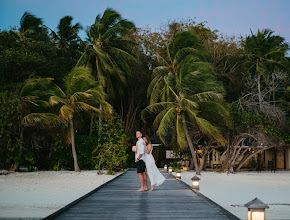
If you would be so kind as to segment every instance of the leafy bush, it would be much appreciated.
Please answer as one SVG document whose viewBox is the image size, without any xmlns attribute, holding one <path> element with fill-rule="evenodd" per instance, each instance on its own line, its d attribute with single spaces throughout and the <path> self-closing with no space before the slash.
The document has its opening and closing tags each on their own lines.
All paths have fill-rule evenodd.
<svg viewBox="0 0 290 220">
<path fill-rule="evenodd" d="M 115 175 L 115 171 L 109 170 L 107 173 L 107 175 Z"/>
<path fill-rule="evenodd" d="M 100 170 L 108 169 L 110 174 L 114 171 L 119 171 L 125 169 L 126 162 L 128 155 L 126 151 L 128 148 L 128 141 L 130 138 L 128 134 L 124 131 L 123 127 L 123 123 L 119 117 L 116 114 L 112 119 L 108 119 L 103 123 L 101 135 L 99 136 L 97 145 L 93 151 L 94 158 L 95 164 L 95 168 Z"/>
<path fill-rule="evenodd" d="M 78 158 L 78 163 L 82 170 L 83 169 L 95 169 L 95 166 L 97 162 L 94 157 L 93 152 L 95 148 L 96 145 L 98 144 L 99 140 L 98 136 L 94 135 L 88 136 L 90 135 L 77 135 L 75 136 L 76 150 Z"/>
<path fill-rule="evenodd" d="M 62 169 L 67 170 L 73 170 L 74 168 L 73 163 L 71 146 L 65 146 L 64 144 L 60 144 L 56 146 L 55 146 L 53 150 L 50 162 L 50 168 L 53 170 L 57 171 Z"/>
<path fill-rule="evenodd" d="M 180 163 L 178 162 L 172 162 L 172 164 L 171 162 L 169 166 L 171 166 L 173 171 L 174 172 L 175 172 L 181 169 L 182 167 Z"/>
<path fill-rule="evenodd" d="M 21 159 L 19 153 L 19 143 L 23 140 L 20 140 L 19 133 L 19 123 L 17 107 L 19 102 L 19 98 L 16 93 L 6 92 L 0 92 L 0 150 L 0 168 L 9 168 L 15 164 L 19 164 Z"/>
</svg>

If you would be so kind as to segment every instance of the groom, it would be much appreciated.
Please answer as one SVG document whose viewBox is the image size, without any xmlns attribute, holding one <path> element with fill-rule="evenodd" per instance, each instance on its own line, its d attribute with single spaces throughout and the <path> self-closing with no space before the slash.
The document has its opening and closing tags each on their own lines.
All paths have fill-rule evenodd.
<svg viewBox="0 0 290 220">
<path fill-rule="evenodd" d="M 138 190 L 136 191 L 146 191 L 148 190 L 147 183 L 147 176 L 145 170 L 145 164 L 144 160 L 145 158 L 144 156 L 145 152 L 145 148 L 143 144 L 145 142 L 142 138 L 142 133 L 139 131 L 136 132 L 136 137 L 138 140 L 136 144 L 137 148 L 137 151 L 135 155 L 135 159 L 137 166 L 137 174 L 140 182 L 141 188 Z"/>
</svg>

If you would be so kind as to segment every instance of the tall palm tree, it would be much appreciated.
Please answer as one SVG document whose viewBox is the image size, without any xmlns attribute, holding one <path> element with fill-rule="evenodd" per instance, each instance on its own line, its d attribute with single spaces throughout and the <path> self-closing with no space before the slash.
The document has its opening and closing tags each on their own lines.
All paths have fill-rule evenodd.
<svg viewBox="0 0 290 220">
<path fill-rule="evenodd" d="M 256 35 L 251 32 L 251 35 L 246 37 L 245 44 L 245 48 L 247 55 L 247 62 L 249 65 L 249 71 L 257 75 L 257 87 L 258 93 L 259 105 L 260 111 L 262 108 L 262 104 L 263 100 L 261 90 L 262 78 L 267 76 L 271 71 L 274 67 L 285 68 L 286 66 L 287 60 L 284 56 L 289 48 L 282 37 L 273 35 L 273 31 L 266 29 L 261 31 L 259 29 Z"/>
<path fill-rule="evenodd" d="M 51 106 L 59 106 L 59 115 L 51 113 L 33 113 L 28 115 L 24 117 L 23 122 L 24 126 L 36 126 L 43 127 L 52 123 L 58 124 L 62 123 L 66 125 L 70 128 L 70 135 L 68 136 L 72 146 L 72 150 L 74 161 L 74 168 L 78 173 L 80 169 L 78 165 L 77 156 L 75 148 L 74 127 L 73 121 L 75 114 L 82 111 L 87 112 L 91 114 L 96 114 L 103 117 L 107 114 L 111 114 L 111 107 L 105 100 L 105 94 L 102 89 L 100 85 L 96 82 L 88 69 L 83 67 L 78 67 L 73 69 L 66 79 L 66 92 L 65 92 L 55 85 L 52 85 L 56 88 L 58 88 L 56 92 L 50 93 L 49 102 Z M 101 104 L 104 110 L 104 111 L 99 110 L 96 106 Z"/>
<path fill-rule="evenodd" d="M 187 40 L 182 37 L 189 37 L 188 33 L 182 33 L 177 34 L 173 40 L 177 46 L 172 45 L 168 51 L 172 55 L 177 58 L 179 53 L 185 55 L 176 63 L 174 71 L 169 72 L 160 78 L 160 82 L 165 86 L 162 88 L 168 90 L 168 96 L 157 99 L 153 97 L 150 104 L 142 113 L 144 119 L 146 112 L 157 114 L 152 127 L 157 128 L 157 133 L 162 140 L 167 131 L 172 128 L 176 131 L 177 142 L 180 147 L 185 147 L 189 146 L 195 167 L 196 173 L 200 175 L 200 170 L 198 164 L 196 152 L 197 149 L 193 146 L 189 131 L 189 128 L 199 129 L 202 133 L 224 145 L 226 141 L 222 136 L 218 128 L 211 123 L 216 121 L 222 119 L 229 125 L 228 118 L 229 114 L 221 103 L 223 97 L 222 93 L 224 89 L 214 80 L 211 66 L 200 57 L 202 56 L 196 52 L 199 50 L 188 49 L 188 45 L 181 45 Z M 160 89 L 153 89 L 150 96 L 160 97 Z M 183 53 L 183 51 L 190 51 L 190 53 Z"/>
<path fill-rule="evenodd" d="M 131 73 L 130 62 L 136 62 L 136 59 L 133 54 L 131 48 L 134 43 L 131 41 L 125 38 L 135 27 L 134 23 L 125 19 L 117 12 L 108 7 L 102 15 L 100 14 L 96 16 L 95 23 L 88 28 L 87 31 L 88 41 L 91 43 L 86 47 L 85 51 L 79 60 L 76 66 L 88 66 L 92 71 L 92 73 L 99 82 L 111 101 L 118 99 L 118 100 L 122 97 L 127 75 Z M 101 133 L 102 125 L 102 121 L 99 117 L 99 134 Z M 100 105 L 100 110 L 102 109 Z"/>
<path fill-rule="evenodd" d="M 79 30 L 82 29 L 81 25 L 78 23 L 72 25 L 72 20 L 74 19 L 70 16 L 63 16 L 65 17 L 61 18 L 59 23 L 57 27 L 57 32 L 55 32 L 51 30 L 53 39 L 55 40 L 59 48 L 61 48 L 63 52 L 67 52 L 70 48 L 72 44 L 79 42 L 81 40 L 79 36 L 78 35 Z"/>
<path fill-rule="evenodd" d="M 171 74 L 176 75 L 178 67 L 181 61 L 189 55 L 192 55 L 202 61 L 206 59 L 203 56 L 203 47 L 197 38 L 193 33 L 188 31 L 184 31 L 175 35 L 172 41 L 166 48 L 166 56 L 164 57 L 158 55 L 159 60 L 161 65 L 157 67 L 153 70 L 153 79 L 149 85 L 147 94 L 150 99 L 150 103 L 154 103 L 159 100 L 167 100 L 170 98 L 170 94 L 169 89 L 164 80 L 163 81 L 164 77 Z"/>
<path fill-rule="evenodd" d="M 20 38 L 24 37 L 29 38 L 31 38 L 35 40 L 41 40 L 39 41 L 49 42 L 48 29 L 43 23 L 42 19 L 35 16 L 28 12 L 25 12 L 21 18 L 20 23 L 19 33 L 18 34 Z"/>
<path fill-rule="evenodd" d="M 131 69 L 129 62 L 136 61 L 136 59 L 132 53 L 131 47 L 134 43 L 132 41 L 125 39 L 125 36 L 135 29 L 134 23 L 125 19 L 117 12 L 109 8 L 102 14 L 98 14 L 95 20 L 95 23 L 88 28 L 87 31 L 88 40 L 90 43 L 86 48 L 85 52 L 79 60 L 77 66 L 89 66 L 92 70 L 92 74 L 94 75 L 111 99 L 115 98 L 122 94 L 123 86 L 126 85 L 126 74 L 130 74 Z"/>
</svg>

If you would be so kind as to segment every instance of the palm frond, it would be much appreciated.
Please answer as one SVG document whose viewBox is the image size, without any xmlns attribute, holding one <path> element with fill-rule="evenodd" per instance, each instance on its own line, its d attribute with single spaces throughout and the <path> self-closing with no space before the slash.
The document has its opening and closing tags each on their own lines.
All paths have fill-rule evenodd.
<svg viewBox="0 0 290 220">
<path fill-rule="evenodd" d="M 60 118 L 65 120 L 68 121 L 70 117 L 71 117 L 74 112 L 74 109 L 67 105 L 63 105 L 60 109 L 59 114 Z"/>
<path fill-rule="evenodd" d="M 197 116 L 197 113 L 193 111 L 190 109 L 186 108 L 186 111 L 187 115 L 191 121 L 195 122 L 200 131 L 211 138 L 212 138 L 219 142 L 220 144 L 225 145 L 227 144 L 227 140 L 222 136 L 218 128 L 212 125 L 210 122 L 203 118 Z"/>
<path fill-rule="evenodd" d="M 145 112 L 153 113 L 157 113 L 165 109 L 166 108 L 174 106 L 175 103 L 173 102 L 158 102 L 160 103 L 155 103 L 146 107 L 142 112 L 147 113 Z"/>
<path fill-rule="evenodd" d="M 169 108 L 166 108 L 159 113 L 156 117 L 154 121 L 152 127 L 153 125 L 153 128 L 157 130 L 160 123 L 165 114 L 166 114 L 171 107 L 167 107 Z"/>
<path fill-rule="evenodd" d="M 85 67 L 75 67 L 68 75 L 65 80 L 67 91 L 67 95 L 72 95 L 76 92 L 84 92 L 91 88 L 95 87 L 96 86 L 96 82 L 90 72 L 89 68 Z"/>
<path fill-rule="evenodd" d="M 191 109 L 198 109 L 199 105 L 198 103 L 189 99 L 183 98 L 181 101 L 181 107 L 187 107 Z"/>
<path fill-rule="evenodd" d="M 32 113 L 30 114 L 25 116 L 22 121 L 22 124 L 27 127 L 36 127 L 41 129 L 45 129 L 58 126 L 63 123 L 64 123 L 57 115 L 50 113 Z"/>
<path fill-rule="evenodd" d="M 75 101 L 79 101 L 85 99 L 87 99 L 93 97 L 93 95 L 89 93 L 85 92 L 75 92 L 75 93 L 71 95 L 71 96 L 74 102 Z"/>
<path fill-rule="evenodd" d="M 64 104 L 66 103 L 66 100 L 60 97 L 56 96 L 51 96 L 49 99 L 49 104 L 53 106 L 59 104 L 59 103 Z"/>
<path fill-rule="evenodd" d="M 176 111 L 175 107 L 171 107 L 164 115 L 161 121 L 160 122 L 157 132 L 158 135 L 163 142 L 165 142 L 163 137 L 165 136 L 167 132 L 170 127 L 170 126 L 174 124 L 176 119 Z"/>
<path fill-rule="evenodd" d="M 199 102 L 206 101 L 221 101 L 223 100 L 223 96 L 222 94 L 211 91 L 207 91 L 209 92 L 204 92 L 195 94 L 189 97 L 190 100 L 195 101 L 201 101 Z"/>
<path fill-rule="evenodd" d="M 210 119 L 217 124 L 222 125 L 224 125 L 230 128 L 232 128 L 232 126 L 231 117 L 229 112 L 226 108 L 224 103 L 212 101 L 206 101 L 204 102 L 200 102 L 199 105 L 201 113 L 204 117 Z"/>
<path fill-rule="evenodd" d="M 100 114 L 101 114 L 101 110 L 95 107 L 84 102 L 77 102 L 73 103 L 73 109 L 78 112 L 81 111 L 90 112 L 94 112 Z"/>
</svg>

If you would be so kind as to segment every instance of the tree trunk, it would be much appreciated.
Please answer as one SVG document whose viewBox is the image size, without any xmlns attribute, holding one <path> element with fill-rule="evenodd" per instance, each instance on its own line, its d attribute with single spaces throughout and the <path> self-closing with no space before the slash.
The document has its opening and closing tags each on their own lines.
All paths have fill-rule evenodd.
<svg viewBox="0 0 290 220">
<path fill-rule="evenodd" d="M 71 115 L 70 120 L 70 126 L 71 138 L 72 150 L 74 161 L 74 169 L 76 172 L 80 172 L 80 169 L 78 165 L 77 156 L 75 148 L 75 140 L 74 135 L 73 122 L 73 118 Z"/>
<path fill-rule="evenodd" d="M 93 131 L 93 127 L 94 117 L 92 113 L 90 123 L 90 127 L 89 136 L 91 136 Z"/>
<path fill-rule="evenodd" d="M 189 170 L 193 170 L 194 168 L 194 163 L 193 158 L 191 158 L 191 162 L 190 165 Z"/>
<path fill-rule="evenodd" d="M 274 74 L 272 71 L 272 83 L 273 97 L 273 104 L 275 108 L 275 86 L 274 82 L 275 84 L 274 79 Z"/>
<path fill-rule="evenodd" d="M 99 137 L 102 132 L 102 120 L 100 115 L 99 117 L 99 129 L 98 133 Z M 102 110 L 102 106 L 100 103 L 100 107 L 99 108 L 101 112 Z"/>
<path fill-rule="evenodd" d="M 191 140 L 187 127 L 185 117 L 183 114 L 183 126 L 187 141 L 192 155 L 193 160 L 195 167 L 196 175 L 200 175 L 200 172 L 197 160 L 197 158 L 194 147 Z"/>
<path fill-rule="evenodd" d="M 259 154 L 259 153 L 269 149 L 273 148 L 273 146 L 271 146 L 269 147 L 255 151 L 254 153 L 249 153 L 244 155 L 244 157 L 240 162 L 237 167 L 235 171 L 237 172 L 240 171 L 241 168 L 244 163 L 245 163 L 251 158 L 257 154 Z"/>
<path fill-rule="evenodd" d="M 257 81 L 258 87 L 258 93 L 259 105 L 260 111 L 262 108 L 262 101 L 261 86 L 261 81 L 260 83 L 261 79 L 261 75 L 259 71 L 258 73 L 258 77 Z"/>
<path fill-rule="evenodd" d="M 202 162 L 200 164 L 200 168 L 198 169 L 203 170 L 204 170 L 205 162 L 207 154 L 205 152 L 202 156 Z"/>
<path fill-rule="evenodd" d="M 23 149 L 23 139 L 24 133 L 24 129 L 21 125 L 20 134 L 19 149 L 19 160 L 21 160 Z M 16 161 L 16 162 L 12 169 L 10 170 L 13 171 L 17 171 L 19 168 L 19 161 Z"/>
</svg>

